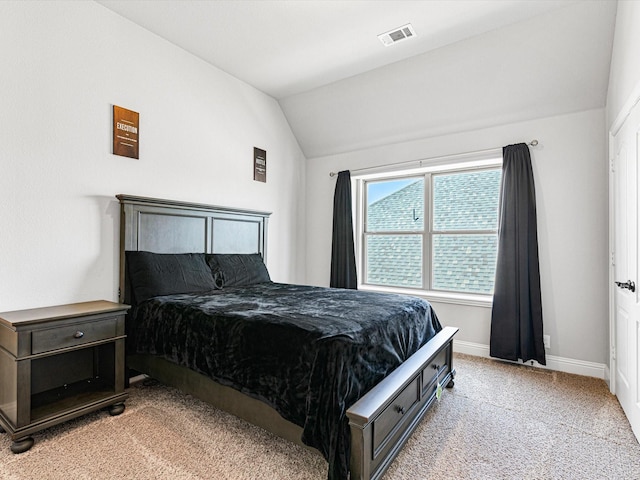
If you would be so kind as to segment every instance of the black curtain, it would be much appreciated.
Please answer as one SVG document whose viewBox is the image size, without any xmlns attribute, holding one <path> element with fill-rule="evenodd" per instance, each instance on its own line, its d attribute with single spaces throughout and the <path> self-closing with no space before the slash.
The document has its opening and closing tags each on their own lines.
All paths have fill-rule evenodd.
<svg viewBox="0 0 640 480">
<path fill-rule="evenodd" d="M 503 154 L 502 183 L 500 197 L 500 215 L 498 237 L 498 256 L 491 323 L 490 356 L 515 361 L 537 360 L 542 365 L 546 365 L 543 337 L 543 324 L 539 266 L 535 190 L 529 147 L 523 143 L 504 147 Z"/>
<path fill-rule="evenodd" d="M 338 175 L 334 197 L 332 247 L 330 287 L 357 289 L 357 283 L 352 214 L 351 180 L 349 171 L 341 171 Z"/>
</svg>

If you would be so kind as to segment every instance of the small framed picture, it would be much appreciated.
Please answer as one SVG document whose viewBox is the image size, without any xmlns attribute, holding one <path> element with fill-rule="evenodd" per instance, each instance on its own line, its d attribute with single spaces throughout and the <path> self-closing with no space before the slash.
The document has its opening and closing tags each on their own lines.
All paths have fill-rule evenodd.
<svg viewBox="0 0 640 480">
<path fill-rule="evenodd" d="M 266 182 L 266 151 L 260 148 L 254 147 L 254 181 Z"/>
</svg>

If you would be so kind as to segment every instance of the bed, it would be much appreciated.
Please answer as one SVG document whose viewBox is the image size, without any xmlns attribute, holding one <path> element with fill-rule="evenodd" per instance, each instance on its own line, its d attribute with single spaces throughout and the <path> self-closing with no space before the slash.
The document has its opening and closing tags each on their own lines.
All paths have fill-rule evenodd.
<svg viewBox="0 0 640 480">
<path fill-rule="evenodd" d="M 127 367 L 193 395 L 291 441 L 319 451 L 329 463 L 329 479 L 379 479 L 430 406 L 440 398 L 443 386 L 453 387 L 452 342 L 457 329 L 449 327 L 442 328 L 429 303 L 413 297 L 278 283 L 272 281 L 266 268 L 268 213 L 124 195 L 117 196 L 121 204 L 120 300 L 134 306 L 127 318 Z"/>
</svg>

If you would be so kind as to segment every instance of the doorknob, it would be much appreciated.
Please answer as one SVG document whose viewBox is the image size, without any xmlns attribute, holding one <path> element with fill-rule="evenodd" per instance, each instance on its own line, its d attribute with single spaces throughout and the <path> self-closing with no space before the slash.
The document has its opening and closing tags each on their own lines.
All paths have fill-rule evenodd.
<svg viewBox="0 0 640 480">
<path fill-rule="evenodd" d="M 633 281 L 629 280 L 628 281 L 623 283 L 621 282 L 617 282 L 616 280 L 615 284 L 619 287 L 623 289 L 628 289 L 632 292 L 635 292 L 635 284 Z"/>
</svg>

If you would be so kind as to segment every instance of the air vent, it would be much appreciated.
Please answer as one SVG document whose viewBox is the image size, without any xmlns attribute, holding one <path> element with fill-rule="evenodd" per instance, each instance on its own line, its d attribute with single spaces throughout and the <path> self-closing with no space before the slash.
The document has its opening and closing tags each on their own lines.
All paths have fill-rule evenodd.
<svg viewBox="0 0 640 480">
<path fill-rule="evenodd" d="M 383 45 L 388 46 L 392 45 L 396 43 L 416 36 L 415 30 L 413 28 L 411 24 L 408 24 L 403 26 L 382 34 L 378 35 L 378 37 L 383 44 Z"/>
</svg>

